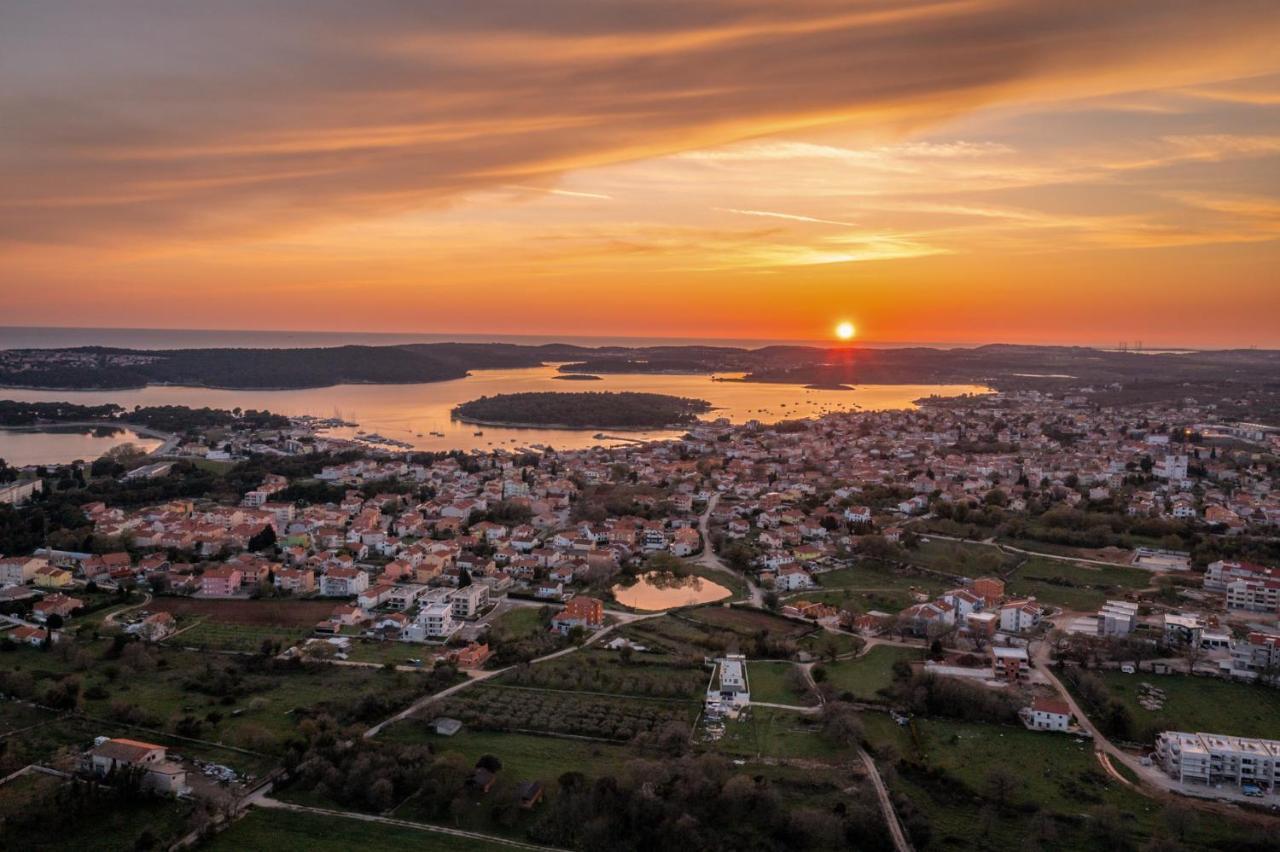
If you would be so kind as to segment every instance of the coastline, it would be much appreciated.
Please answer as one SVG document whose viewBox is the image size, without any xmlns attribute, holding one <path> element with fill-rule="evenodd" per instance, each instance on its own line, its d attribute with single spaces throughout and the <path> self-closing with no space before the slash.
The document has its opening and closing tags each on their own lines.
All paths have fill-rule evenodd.
<svg viewBox="0 0 1280 852">
<path fill-rule="evenodd" d="M 530 429 L 547 429 L 561 431 L 576 431 L 605 430 L 627 432 L 676 431 L 697 426 L 701 421 L 689 423 L 678 423 L 661 426 L 632 427 L 612 425 L 589 424 L 583 425 L 559 424 L 546 424 L 525 422 L 484 420 L 463 415 L 454 414 L 451 419 L 467 424 L 495 428 Z"/>
</svg>

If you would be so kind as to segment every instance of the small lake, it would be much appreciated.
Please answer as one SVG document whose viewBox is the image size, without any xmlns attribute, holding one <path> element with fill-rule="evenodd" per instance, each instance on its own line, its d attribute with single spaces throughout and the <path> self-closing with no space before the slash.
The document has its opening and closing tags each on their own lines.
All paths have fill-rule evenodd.
<svg viewBox="0 0 1280 852">
<path fill-rule="evenodd" d="M 631 586 L 615 586 L 612 591 L 616 600 L 623 605 L 642 611 L 658 611 L 672 608 L 712 602 L 730 597 L 730 590 L 707 579 L 695 576 L 681 577 L 651 572 L 643 575 Z"/>
<path fill-rule="evenodd" d="M 65 464 L 76 460 L 91 461 L 118 446 L 131 443 L 148 453 L 163 443 L 158 439 L 141 436 L 131 430 L 108 427 L 100 428 L 77 427 L 39 431 L 9 430 L 0 429 L 0 458 L 12 467 L 36 464 Z"/>
<path fill-rule="evenodd" d="M 824 390 L 795 385 L 714 381 L 709 375 L 604 375 L 597 381 L 562 381 L 554 364 L 539 367 L 472 371 L 466 378 L 442 382 L 398 385 L 364 384 L 293 390 L 221 390 L 195 387 L 157 386 L 121 391 L 44 391 L 0 388 L 0 399 L 31 401 L 65 401 L 81 404 L 115 403 L 124 407 L 164 405 L 223 408 L 264 409 L 284 415 L 339 416 L 360 426 L 332 431 L 333 436 L 353 437 L 359 430 L 406 442 L 420 450 L 483 450 L 541 445 L 568 450 L 621 444 L 619 438 L 646 440 L 678 437 L 682 430 L 607 433 L 610 437 L 596 438 L 600 430 L 565 430 L 480 427 L 451 420 L 452 407 L 483 395 L 539 391 L 640 391 L 706 399 L 714 406 L 707 419 L 723 417 L 738 423 L 754 419 L 764 422 L 820 416 L 834 411 L 914 408 L 914 400 L 927 396 L 990 392 L 988 387 L 973 385 L 859 385 L 851 390 Z M 0 433 L 0 457 L 9 458 L 9 433 Z"/>
</svg>

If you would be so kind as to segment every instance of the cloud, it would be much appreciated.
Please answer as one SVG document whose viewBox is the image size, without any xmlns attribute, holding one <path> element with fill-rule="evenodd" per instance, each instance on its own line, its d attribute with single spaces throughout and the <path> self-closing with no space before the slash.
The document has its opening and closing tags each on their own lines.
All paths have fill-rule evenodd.
<svg viewBox="0 0 1280 852">
<path fill-rule="evenodd" d="M 741 215 L 750 216 L 774 218 L 793 221 L 810 223 L 834 225 L 849 227 L 856 227 L 855 223 L 793 214 L 768 211 L 727 208 L 713 208 L 714 210 Z"/>
<path fill-rule="evenodd" d="M 1280 9 L 1274 2 L 1227 0 L 1210 5 L 1194 0 L 1043 0 L 863 0 L 701 0 L 422 2 L 313 0 L 305 7 L 242 1 L 174 6 L 125 0 L 105 6 L 47 3 L 6 5 L 0 35 L 0 238 L 12 242 L 113 245 L 122 240 L 265 239 L 322 225 L 450 206 L 475 190 L 548 184 L 567 172 L 839 125 L 881 143 L 989 105 L 1122 92 L 1154 85 L 1184 86 L 1272 72 Z M 982 160 L 999 151 L 961 146 L 900 148 L 896 166 L 916 158 Z"/>
</svg>

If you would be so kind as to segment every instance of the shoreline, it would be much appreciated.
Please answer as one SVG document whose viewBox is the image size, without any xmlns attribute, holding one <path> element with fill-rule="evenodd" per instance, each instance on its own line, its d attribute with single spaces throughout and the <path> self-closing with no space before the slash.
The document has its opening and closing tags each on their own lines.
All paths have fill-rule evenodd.
<svg viewBox="0 0 1280 852">
<path fill-rule="evenodd" d="M 676 431 L 696 427 L 701 421 L 690 423 L 680 423 L 663 426 L 632 427 L 611 425 L 575 425 L 558 423 L 547 424 L 513 421 L 495 421 L 454 414 L 450 419 L 472 425 L 496 428 L 529 429 L 547 429 L 559 431 L 602 431 L 606 430 L 624 432 Z"/>
</svg>

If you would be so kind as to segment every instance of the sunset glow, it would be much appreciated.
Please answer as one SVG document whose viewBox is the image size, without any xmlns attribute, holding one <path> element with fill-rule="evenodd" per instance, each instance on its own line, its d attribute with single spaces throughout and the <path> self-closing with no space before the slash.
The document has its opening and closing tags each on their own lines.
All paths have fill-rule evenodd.
<svg viewBox="0 0 1280 852">
<path fill-rule="evenodd" d="M 854 338 L 856 331 L 855 326 L 850 322 L 844 321 L 837 324 L 835 328 L 835 334 L 838 339 L 842 341 L 849 341 Z"/>
<path fill-rule="evenodd" d="M 1280 345 L 1280 53 L 1280 4 L 1232 0 L 1211 4 L 1146 0 L 1125 3 L 901 0 L 612 4 L 567 0 L 553 4 L 367 4 L 268 5 L 232 2 L 167 9 L 136 1 L 75 9 L 57 4 L 9 4 L 0 36 L 4 129 L 0 134 L 0 325 L 86 325 L 813 340 L 830 337 L 829 305 L 857 301 L 862 344 L 889 341 Z"/>
</svg>

